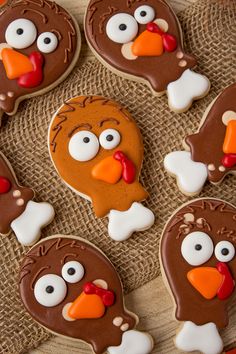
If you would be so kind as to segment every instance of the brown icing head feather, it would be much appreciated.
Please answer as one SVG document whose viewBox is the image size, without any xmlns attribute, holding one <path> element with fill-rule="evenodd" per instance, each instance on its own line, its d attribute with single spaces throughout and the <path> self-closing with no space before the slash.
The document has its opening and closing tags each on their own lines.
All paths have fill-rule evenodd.
<svg viewBox="0 0 236 354">
<path fill-rule="evenodd" d="M 208 177 L 211 182 L 216 183 L 222 180 L 227 173 L 236 171 L 236 159 L 235 164 L 230 167 L 224 166 L 222 162 L 225 154 L 223 148 L 227 130 L 227 127 L 230 120 L 236 120 L 236 84 L 232 84 L 225 89 L 213 102 L 210 109 L 204 117 L 204 121 L 202 123 L 198 132 L 192 135 L 188 136 L 185 140 L 191 151 L 191 156 L 194 161 L 201 162 L 209 166 Z M 232 141 L 236 139 L 236 128 L 233 127 Z M 236 149 L 233 148 L 231 151 L 236 155 Z"/>
<path fill-rule="evenodd" d="M 85 19 L 85 31 L 88 42 L 97 55 L 109 65 L 115 69 L 132 77 L 139 78 L 148 83 L 155 92 L 159 93 L 165 91 L 169 83 L 178 79 L 186 68 L 190 68 L 196 65 L 195 59 L 191 56 L 187 55 L 183 52 L 180 26 L 174 13 L 165 1 L 161 0 L 91 0 L 88 7 Z M 140 35 L 149 37 L 150 31 L 147 31 L 147 24 L 154 22 L 165 31 L 176 39 L 176 48 L 171 53 L 163 48 L 162 38 L 158 33 L 152 34 L 150 38 L 141 38 Z M 156 47 L 161 48 L 158 54 L 158 50 L 150 55 L 149 51 Z M 132 44 L 139 39 L 138 49 L 133 49 Z M 121 14 L 119 19 L 113 23 L 114 16 L 117 16 Z M 124 22 L 124 17 L 122 14 L 130 15 Z M 113 24 L 108 28 L 108 22 Z M 147 20 L 143 19 L 147 15 Z M 118 42 L 114 39 L 118 37 Z M 146 6 L 145 10 L 142 6 Z"/>
<path fill-rule="evenodd" d="M 180 321 L 191 321 L 198 325 L 202 325 L 211 322 L 215 323 L 218 328 L 224 328 L 228 323 L 227 306 L 232 297 L 234 290 L 234 284 L 236 277 L 235 252 L 236 240 L 236 208 L 222 200 L 204 198 L 194 200 L 185 205 L 172 216 L 165 227 L 162 238 L 161 245 L 161 258 L 166 278 L 176 303 L 176 318 Z M 229 279 L 230 286 L 226 286 L 225 279 L 226 272 Z"/>
<path fill-rule="evenodd" d="M 51 86 L 56 84 L 70 69 L 71 65 L 78 53 L 78 32 L 77 27 L 72 18 L 63 8 L 55 3 L 48 0 L 21 0 L 15 2 L 0 15 L 0 48 L 2 61 L 0 59 L 0 109 L 9 114 L 13 114 L 16 109 L 16 101 L 22 100 L 26 96 L 36 94 L 40 91 L 45 90 Z M 32 52 L 35 59 L 31 59 Z M 35 75 L 35 69 L 39 73 Z"/>
<path fill-rule="evenodd" d="M 122 287 L 119 277 L 109 260 L 96 248 L 90 244 L 84 242 L 80 239 L 70 237 L 56 236 L 44 240 L 33 247 L 24 258 L 20 273 L 20 294 L 24 305 L 32 317 L 43 326 L 56 333 L 75 339 L 82 340 L 92 345 L 94 351 L 99 354 L 104 352 L 108 346 L 120 344 L 123 332 L 118 327 L 113 324 L 113 319 L 121 316 L 131 329 L 135 326 L 136 320 L 134 315 L 132 316 L 124 310 Z M 113 305 L 106 306 L 104 315 L 99 318 L 79 319 L 69 320 L 65 318 L 63 309 L 67 303 L 73 303 L 84 291 L 83 285 L 87 283 L 92 283 L 96 280 L 100 280 L 99 287 L 107 285 L 108 290 L 113 292 L 115 299 Z M 81 312 L 92 311 L 89 307 L 91 297 L 97 297 L 97 295 L 87 295 L 83 294 L 76 306 L 77 313 Z M 49 280 L 40 287 L 40 283 L 43 277 L 50 274 Z M 66 289 L 63 296 L 63 291 L 60 287 L 61 282 Z M 43 305 L 46 302 L 51 304 L 50 307 Z M 76 268 L 76 264 L 80 264 L 80 268 Z M 83 272 L 79 273 L 82 265 Z M 95 301 L 100 301 L 98 297 Z"/>
<path fill-rule="evenodd" d="M 143 156 L 143 147 L 141 134 L 135 122 L 131 116 L 124 108 L 114 101 L 98 96 L 83 96 L 73 98 L 64 104 L 57 112 L 53 119 L 49 129 L 49 147 L 52 160 L 59 174 L 67 185 L 83 196 L 87 196 L 93 203 L 96 215 L 100 217 L 108 214 L 111 209 L 120 210 L 126 210 L 131 206 L 132 202 L 141 200 L 146 197 L 146 193 L 138 182 L 139 174 L 141 168 Z M 122 164 L 114 158 L 116 152 L 121 151 L 134 167 L 135 170 L 133 183 L 126 183 L 122 175 Z"/>
</svg>

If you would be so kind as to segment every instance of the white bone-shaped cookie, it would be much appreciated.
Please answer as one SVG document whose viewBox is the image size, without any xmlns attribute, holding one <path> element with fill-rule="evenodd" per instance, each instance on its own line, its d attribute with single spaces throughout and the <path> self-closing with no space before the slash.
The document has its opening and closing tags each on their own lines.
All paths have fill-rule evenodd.
<svg viewBox="0 0 236 354">
<path fill-rule="evenodd" d="M 108 349 L 108 353 L 111 354 L 122 354 L 126 353 L 131 354 L 147 354 L 151 352 L 153 347 L 153 341 L 150 335 L 146 334 L 148 333 L 141 332 L 134 330 L 129 330 L 123 334 L 122 341 L 121 345 L 117 347 L 109 347 Z"/>
</svg>

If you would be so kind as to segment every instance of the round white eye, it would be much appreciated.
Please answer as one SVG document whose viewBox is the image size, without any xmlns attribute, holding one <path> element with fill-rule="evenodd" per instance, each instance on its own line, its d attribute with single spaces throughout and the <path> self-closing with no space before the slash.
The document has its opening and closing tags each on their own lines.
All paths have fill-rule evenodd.
<svg viewBox="0 0 236 354">
<path fill-rule="evenodd" d="M 65 282 L 60 276 L 53 274 L 47 274 L 38 279 L 35 285 L 34 290 L 34 295 L 37 301 L 37 302 L 46 307 L 52 307 L 57 305 L 61 303 L 65 297 L 67 292 L 67 287 Z"/>
<path fill-rule="evenodd" d="M 40 34 L 37 40 L 37 46 L 40 51 L 44 53 L 50 53 L 54 51 L 57 47 L 58 45 L 58 41 L 57 37 L 54 33 L 50 32 L 45 32 L 41 34 Z"/>
<path fill-rule="evenodd" d="M 146 5 L 144 5 L 137 8 L 134 13 L 134 16 L 137 22 L 141 24 L 146 24 L 153 21 L 155 17 L 155 13 L 154 9 L 150 6 Z"/>
<path fill-rule="evenodd" d="M 133 16 L 130 15 L 125 13 L 120 13 L 111 17 L 108 22 L 106 28 L 106 32 L 109 38 L 113 41 L 117 43 L 124 44 L 129 42 L 133 40 L 136 36 L 138 32 L 138 25 L 136 21 Z"/>
<path fill-rule="evenodd" d="M 99 138 L 99 141 L 101 145 L 104 149 L 110 150 L 113 149 L 119 145 L 121 139 L 118 131 L 114 129 L 105 129 L 101 134 Z"/>
<path fill-rule="evenodd" d="M 227 241 L 221 241 L 216 245 L 215 250 L 215 255 L 217 259 L 221 262 L 228 262 L 232 260 L 234 258 L 235 254 L 235 248 L 233 244 L 231 242 Z"/>
<path fill-rule="evenodd" d="M 65 263 L 63 267 L 62 268 L 62 276 L 64 279 L 65 280 L 70 283 L 74 283 L 79 282 L 84 276 L 84 272 L 85 274 L 84 268 L 81 263 L 80 263 L 76 261 L 70 261 L 66 263 Z"/>
<path fill-rule="evenodd" d="M 6 30 L 5 35 L 6 42 L 12 47 L 16 49 L 23 49 L 28 47 L 33 44 L 37 36 L 37 31 L 35 26 L 33 22 L 29 20 L 21 18 L 14 21 L 9 24 Z"/>
<path fill-rule="evenodd" d="M 182 243 L 181 247 L 181 251 L 182 255 L 187 262 L 191 265 L 196 266 L 203 264 L 208 261 L 211 257 L 214 249 L 212 240 L 211 239 L 206 233 L 198 231 L 189 234 L 185 237 Z"/>
<path fill-rule="evenodd" d="M 72 137 L 69 142 L 69 152 L 70 154 L 75 160 L 83 162 L 88 161 L 94 158 L 97 154 L 99 150 L 99 143 L 98 139 L 95 134 L 92 133 L 88 131 L 80 131 L 75 134 Z"/>
</svg>

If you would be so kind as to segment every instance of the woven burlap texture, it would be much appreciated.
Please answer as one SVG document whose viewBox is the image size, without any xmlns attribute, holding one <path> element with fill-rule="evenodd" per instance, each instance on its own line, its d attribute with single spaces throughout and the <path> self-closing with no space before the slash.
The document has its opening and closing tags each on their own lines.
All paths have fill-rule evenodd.
<svg viewBox="0 0 236 354">
<path fill-rule="evenodd" d="M 198 71 L 207 75 L 212 83 L 212 87 L 209 96 L 194 104 L 188 113 L 175 114 L 169 110 L 166 97 L 155 98 L 144 85 L 125 80 L 116 76 L 96 61 L 93 61 L 76 68 L 67 80 L 51 92 L 41 97 L 24 102 L 15 116 L 4 121 L 0 134 L 0 146 L 13 165 L 20 182 L 35 189 L 37 201 L 48 201 L 54 205 L 56 212 L 55 221 L 43 231 L 43 237 L 57 233 L 80 235 L 101 248 L 109 257 L 116 267 L 123 281 L 126 292 L 150 280 L 160 274 L 158 255 L 158 244 L 163 226 L 170 214 L 188 199 L 180 194 L 173 179 L 167 176 L 163 169 L 163 158 L 168 152 L 181 147 L 181 142 L 185 135 L 195 131 L 207 106 L 218 93 L 229 84 L 235 81 L 236 27 L 236 0 L 224 1 L 210 1 L 202 0 L 181 13 L 180 19 L 185 35 L 185 44 L 187 52 L 194 53 L 199 60 Z M 79 94 L 100 94 L 116 100 L 122 104 L 132 113 L 138 124 L 144 137 L 145 157 L 141 177 L 141 181 L 150 193 L 150 197 L 145 204 L 156 213 L 156 224 L 147 232 L 135 234 L 130 240 L 123 243 L 115 243 L 107 236 L 107 219 L 97 220 L 94 216 L 90 203 L 78 196 L 63 185 L 52 165 L 47 149 L 47 135 L 48 125 L 53 114 L 63 101 Z M 36 324 L 24 310 L 18 294 L 18 275 L 20 261 L 27 248 L 20 247 L 13 234 L 8 237 L 0 237 L 0 353 L 17 354 L 36 346 L 50 335 L 46 331 Z M 219 186 L 206 185 L 200 196 L 210 196 L 223 198 L 230 202 L 235 202 L 236 178 L 229 177 Z"/>
</svg>

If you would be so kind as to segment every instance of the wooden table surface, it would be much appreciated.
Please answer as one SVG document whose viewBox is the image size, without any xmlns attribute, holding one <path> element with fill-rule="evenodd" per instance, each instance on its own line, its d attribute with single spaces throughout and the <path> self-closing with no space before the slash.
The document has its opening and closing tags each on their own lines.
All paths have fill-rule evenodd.
<svg viewBox="0 0 236 354">
<path fill-rule="evenodd" d="M 148 332 L 153 336 L 155 343 L 153 354 L 159 353 L 164 354 L 176 354 L 181 352 L 175 349 L 173 341 L 176 331 L 178 327 L 178 323 L 173 319 L 173 305 L 172 300 L 164 285 L 161 276 L 127 295 L 125 298 L 126 307 L 140 316 L 140 322 L 137 328 Z M 75 342 L 59 337 L 53 337 L 41 345 L 36 349 L 32 350 L 27 354 L 87 354 L 92 353 L 91 348 L 83 342 Z M 72 13 L 79 22 L 81 30 L 83 30 L 83 19 L 88 0 L 55 0 Z M 235 341 L 236 325 L 236 295 L 230 310 L 231 316 L 231 326 L 227 330 L 223 331 L 224 344 L 230 348 Z M 168 0 L 177 14 L 178 13 L 196 0 Z M 86 44 L 83 36 L 83 42 L 82 51 L 79 63 L 92 59 L 93 55 Z"/>
</svg>

